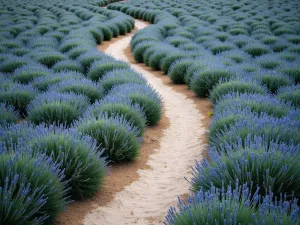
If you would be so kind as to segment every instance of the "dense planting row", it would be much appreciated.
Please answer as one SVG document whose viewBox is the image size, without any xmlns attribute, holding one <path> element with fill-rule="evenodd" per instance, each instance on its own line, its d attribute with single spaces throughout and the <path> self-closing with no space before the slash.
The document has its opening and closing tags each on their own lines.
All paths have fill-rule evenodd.
<svg viewBox="0 0 300 225">
<path fill-rule="evenodd" d="M 141 75 L 132 71 L 127 63 L 118 61 L 97 51 L 96 46 L 103 41 L 131 31 L 134 26 L 134 20 L 130 17 L 118 12 L 102 9 L 98 6 L 107 4 L 108 1 L 95 0 L 90 2 L 72 0 L 65 1 L 54 0 L 50 1 L 0 1 L 1 8 L 0 21 L 0 171 L 0 224 L 50 224 L 70 200 L 92 197 L 101 187 L 109 163 L 123 160 L 134 160 L 139 153 L 140 144 L 145 126 L 157 124 L 161 115 L 161 100 L 158 94 L 149 86 Z"/>
<path fill-rule="evenodd" d="M 195 194 L 186 202 L 180 200 L 179 209 L 170 209 L 165 224 L 299 224 L 299 209 L 296 205 L 300 195 L 300 87 L 300 6 L 298 1 L 198 1 L 157 0 L 147 1 L 138 0 L 125 3 L 112 3 L 108 8 L 121 11 L 136 18 L 143 19 L 155 24 L 136 33 L 130 43 L 136 62 L 142 62 L 156 70 L 162 70 L 176 84 L 186 83 L 199 97 L 209 97 L 213 105 L 214 115 L 207 135 L 209 158 L 195 165 L 191 188 Z M 290 207 L 294 198 L 294 206 Z M 238 197 L 245 194 L 243 198 Z"/>
</svg>

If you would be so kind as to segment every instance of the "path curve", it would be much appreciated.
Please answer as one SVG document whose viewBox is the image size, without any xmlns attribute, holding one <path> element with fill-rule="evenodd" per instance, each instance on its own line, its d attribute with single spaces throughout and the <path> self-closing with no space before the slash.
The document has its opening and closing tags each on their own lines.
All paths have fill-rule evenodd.
<svg viewBox="0 0 300 225">
<path fill-rule="evenodd" d="M 177 205 L 177 196 L 188 193 L 189 185 L 184 179 L 185 176 L 189 177 L 191 174 L 191 167 L 194 163 L 195 158 L 201 159 L 204 146 L 200 138 L 205 132 L 204 128 L 201 121 L 203 117 L 196 108 L 195 103 L 184 95 L 175 91 L 170 87 L 166 86 L 162 81 L 138 65 L 131 65 L 133 69 L 141 73 L 147 79 L 149 84 L 162 96 L 165 113 L 170 121 L 170 125 L 164 132 L 160 144 L 160 148 L 155 150 L 155 153 L 150 156 L 148 163 L 151 169 L 143 170 L 138 171 L 140 178 L 128 186 L 122 191 L 116 194 L 115 198 L 107 206 L 97 208 L 87 215 L 84 220 L 84 225 L 130 225 L 134 224 L 143 225 L 154 225 L 161 224 L 170 205 Z M 132 34 L 114 43 L 107 48 L 105 53 L 111 55 L 119 60 L 129 61 L 124 52 L 130 43 Z M 136 20 L 135 24 L 138 29 L 142 29 L 148 25 L 141 21 Z"/>
</svg>

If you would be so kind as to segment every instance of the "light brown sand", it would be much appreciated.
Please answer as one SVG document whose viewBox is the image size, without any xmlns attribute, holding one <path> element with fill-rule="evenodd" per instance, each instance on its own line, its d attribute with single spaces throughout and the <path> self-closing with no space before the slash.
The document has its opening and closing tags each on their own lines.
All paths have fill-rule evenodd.
<svg viewBox="0 0 300 225">
<path fill-rule="evenodd" d="M 161 75 L 157 72 L 149 72 L 149 69 L 132 62 L 132 57 L 128 57 L 128 47 L 132 36 L 128 36 L 117 41 L 112 44 L 106 49 L 105 53 L 109 54 L 118 59 L 133 63 L 131 67 L 145 76 L 151 86 L 162 95 L 166 115 L 170 121 L 170 126 L 163 131 L 163 136 L 159 147 L 150 157 L 147 163 L 150 168 L 139 170 L 139 179 L 126 186 L 124 190 L 117 193 L 112 201 L 108 204 L 104 206 L 100 206 L 85 217 L 84 225 L 115 225 L 130 224 L 149 225 L 161 224 L 170 205 L 176 205 L 177 201 L 177 196 L 187 194 L 190 185 L 184 180 L 184 176 L 190 177 L 191 173 L 191 168 L 194 164 L 195 159 L 201 160 L 204 149 L 204 140 L 205 128 L 209 122 L 207 115 L 210 109 L 210 105 L 206 100 L 202 100 L 202 106 L 200 103 L 196 105 L 192 99 L 187 99 L 186 94 L 194 98 L 190 91 L 181 87 L 172 88 L 171 84 L 165 85 L 168 81 L 157 77 Z M 148 25 L 140 21 L 136 21 L 136 26 L 140 29 Z M 200 114 L 199 111 L 207 114 L 205 115 Z M 201 108 L 198 112 L 197 106 Z M 182 90 L 185 94 L 180 93 Z"/>
</svg>

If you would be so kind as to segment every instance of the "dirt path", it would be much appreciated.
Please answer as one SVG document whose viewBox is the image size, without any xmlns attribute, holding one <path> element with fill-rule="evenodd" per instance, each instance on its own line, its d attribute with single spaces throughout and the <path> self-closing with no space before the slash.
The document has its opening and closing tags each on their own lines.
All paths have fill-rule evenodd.
<svg viewBox="0 0 300 225">
<path fill-rule="evenodd" d="M 143 74 L 146 78 L 151 86 L 159 92 L 163 99 L 165 114 L 169 119 L 171 125 L 164 130 L 162 139 L 160 145 L 150 157 L 148 161 L 149 169 L 138 170 L 139 179 L 126 186 L 124 190 L 116 194 L 115 197 L 108 205 L 97 208 L 87 215 L 84 220 L 84 225 L 129 225 L 133 224 L 146 225 L 152 225 L 161 224 L 170 205 L 175 205 L 177 201 L 176 196 L 186 194 L 189 188 L 189 184 L 183 179 L 191 174 L 191 165 L 194 165 L 194 159 L 201 159 L 204 146 L 203 137 L 205 130 L 203 126 L 203 122 L 207 116 L 199 114 L 197 107 L 193 100 L 187 99 L 185 95 L 176 91 L 162 80 L 148 70 L 137 64 L 131 64 L 133 69 Z M 104 52 L 111 55 L 118 59 L 129 62 L 132 60 L 125 54 L 128 48 L 132 34 L 119 40 L 110 45 Z M 136 28 L 141 29 L 148 25 L 140 21 L 136 21 Z M 206 103 L 204 111 L 209 110 L 209 104 Z"/>
</svg>

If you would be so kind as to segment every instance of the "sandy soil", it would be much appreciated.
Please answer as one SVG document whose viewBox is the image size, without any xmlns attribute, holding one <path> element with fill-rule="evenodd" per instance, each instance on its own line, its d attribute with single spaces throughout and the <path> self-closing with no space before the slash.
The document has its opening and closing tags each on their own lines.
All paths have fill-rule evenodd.
<svg viewBox="0 0 300 225">
<path fill-rule="evenodd" d="M 165 113 L 170 121 L 170 126 L 163 131 L 163 135 L 160 145 L 150 157 L 147 163 L 150 168 L 138 170 L 139 179 L 133 182 L 115 195 L 114 199 L 107 205 L 99 207 L 85 216 L 84 225 L 118 225 L 127 224 L 152 225 L 161 224 L 170 205 L 176 205 L 178 195 L 185 195 L 188 191 L 189 185 L 184 179 L 185 176 L 190 177 L 191 173 L 191 168 L 194 164 L 195 159 L 199 160 L 203 157 L 204 147 L 204 136 L 209 120 L 207 115 L 210 110 L 210 105 L 207 100 L 199 100 L 197 106 L 191 98 L 195 98 L 187 88 L 171 86 L 165 78 L 161 79 L 159 72 L 153 72 L 141 65 L 132 62 L 132 57 L 127 50 L 131 39 L 131 35 L 119 40 L 110 45 L 104 52 L 110 54 L 116 58 L 122 60 L 132 63 L 132 68 L 141 73 L 145 76 L 151 86 L 159 92 L 163 99 Z M 148 25 L 140 21 L 136 21 L 136 25 L 140 30 Z M 205 113 L 202 115 L 198 111 Z"/>
</svg>

